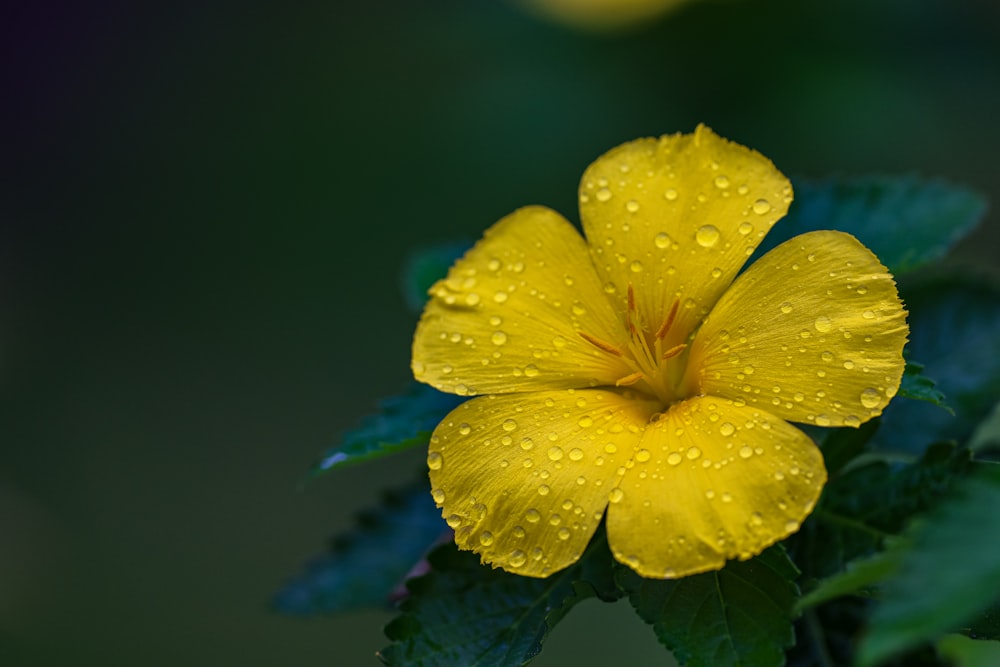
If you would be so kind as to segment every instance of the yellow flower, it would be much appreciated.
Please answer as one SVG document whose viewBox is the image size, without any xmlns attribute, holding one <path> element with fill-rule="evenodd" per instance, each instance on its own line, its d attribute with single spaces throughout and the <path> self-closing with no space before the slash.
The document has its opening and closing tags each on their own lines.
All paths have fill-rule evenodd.
<svg viewBox="0 0 1000 667">
<path fill-rule="evenodd" d="M 880 414 L 898 388 L 904 366 L 902 352 L 908 330 L 894 281 L 874 255 L 850 235 L 832 231 L 810 232 L 787 241 L 736 275 L 773 224 L 785 214 L 792 197 L 791 185 L 767 158 L 699 126 L 693 134 L 636 140 L 611 150 L 586 169 L 578 192 L 584 238 L 560 215 L 545 207 L 524 207 L 501 220 L 435 285 L 414 337 L 412 367 L 416 378 L 446 392 L 474 396 L 450 413 L 433 432 L 428 457 L 432 492 L 460 547 L 478 552 L 486 563 L 520 574 L 542 578 L 577 561 L 605 514 L 609 545 L 616 558 L 645 577 L 670 578 L 721 568 L 729 558 L 747 559 L 797 530 L 816 502 L 827 477 L 820 452 L 810 438 L 786 421 L 854 427 Z"/>
<path fill-rule="evenodd" d="M 527 8 L 565 24 L 598 30 L 613 29 L 642 22 L 674 9 L 690 0 L 519 0 Z"/>
</svg>

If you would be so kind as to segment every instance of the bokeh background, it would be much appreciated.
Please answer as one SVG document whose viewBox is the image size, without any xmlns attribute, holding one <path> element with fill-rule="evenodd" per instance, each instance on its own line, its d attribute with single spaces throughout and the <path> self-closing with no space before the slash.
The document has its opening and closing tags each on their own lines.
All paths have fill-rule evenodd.
<svg viewBox="0 0 1000 667">
<path fill-rule="evenodd" d="M 501 0 L 390 0 L 278 3 L 177 1 L 62 4 L 44 1 L 0 8 L 0 663 L 6 666 L 374 665 L 388 612 L 315 619 L 284 618 L 267 611 L 267 597 L 384 488 L 408 480 L 423 461 L 419 451 L 300 486 L 310 464 L 381 397 L 405 387 L 414 315 L 406 310 L 398 288 L 400 267 L 414 247 L 476 237 L 492 222 L 520 205 L 543 202 L 574 218 L 576 181 L 590 160 L 624 140 L 692 129 L 699 122 L 764 153 L 790 176 L 913 172 L 968 184 L 1000 202 L 1000 6 L 992 0 L 842 0 L 697 0 L 662 19 L 620 34 L 587 34 L 542 21 Z M 653 635 L 626 607 L 588 602 L 558 627 L 537 665 L 664 664 Z M 980 232 L 959 248 L 957 261 L 996 265 L 1000 225 L 994 209 Z"/>
</svg>

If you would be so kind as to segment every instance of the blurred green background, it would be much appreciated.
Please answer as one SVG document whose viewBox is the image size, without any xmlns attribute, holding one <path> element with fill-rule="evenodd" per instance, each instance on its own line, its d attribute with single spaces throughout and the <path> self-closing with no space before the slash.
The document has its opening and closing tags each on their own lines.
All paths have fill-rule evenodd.
<svg viewBox="0 0 1000 667">
<path fill-rule="evenodd" d="M 475 238 L 492 222 L 522 204 L 545 203 L 575 218 L 575 187 L 584 167 L 604 150 L 639 136 L 691 130 L 699 122 L 764 153 L 790 176 L 910 171 L 970 185 L 999 202 L 1000 6 L 991 0 L 698 1 L 659 21 L 617 36 L 584 34 L 535 20 L 507 2 L 380 0 L 354 3 L 103 3 L 85 8 L 42 2 L 1 9 L 0 354 L 0 662 L 4 665 L 246 665 L 374 665 L 388 613 L 301 620 L 269 613 L 267 597 L 383 488 L 409 479 L 423 460 L 419 451 L 297 487 L 311 463 L 380 398 L 405 386 L 414 315 L 406 311 L 398 290 L 398 269 L 411 249 L 436 242 Z M 537 665 L 664 664 L 654 636 L 625 606 L 589 602 L 560 624 Z M 996 264 L 1000 225 L 992 212 L 982 230 L 959 249 L 959 258 Z"/>
</svg>

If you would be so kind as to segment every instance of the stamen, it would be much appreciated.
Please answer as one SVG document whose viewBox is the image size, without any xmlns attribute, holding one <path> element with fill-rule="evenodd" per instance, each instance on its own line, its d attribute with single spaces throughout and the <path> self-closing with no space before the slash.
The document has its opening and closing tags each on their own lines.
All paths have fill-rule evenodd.
<svg viewBox="0 0 1000 667">
<path fill-rule="evenodd" d="M 577 331 L 577 334 L 585 340 L 599 349 L 603 351 L 620 357 L 624 356 L 624 352 L 617 347 L 600 339 L 590 335 L 582 331 Z"/>
<path fill-rule="evenodd" d="M 640 372 L 636 372 L 629 375 L 625 376 L 621 378 L 616 381 L 615 386 L 629 386 L 634 384 L 640 380 L 644 378 L 644 373 Z"/>
<path fill-rule="evenodd" d="M 678 355 L 687 347 L 687 344 L 680 344 L 672 347 L 662 353 L 661 358 L 664 360 L 669 359 Z"/>
<path fill-rule="evenodd" d="M 631 335 L 636 335 L 638 332 L 633 318 L 633 314 L 637 314 L 637 310 L 635 302 L 634 289 L 632 284 L 630 281 L 627 288 L 627 308 L 626 317 L 628 329 Z"/>
<path fill-rule="evenodd" d="M 671 327 L 676 317 L 680 303 L 679 299 L 675 299 L 670 311 L 667 316 L 667 318 L 656 333 L 656 339 L 663 339 L 666 335 Z"/>
</svg>

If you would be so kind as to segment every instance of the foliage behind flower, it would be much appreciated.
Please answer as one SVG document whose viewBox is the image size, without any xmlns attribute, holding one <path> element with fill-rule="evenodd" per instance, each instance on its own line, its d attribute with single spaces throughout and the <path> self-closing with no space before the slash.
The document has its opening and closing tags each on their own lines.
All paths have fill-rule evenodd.
<svg viewBox="0 0 1000 667">
<path fill-rule="evenodd" d="M 791 202 L 791 186 L 766 158 L 700 127 L 694 133 L 633 141 L 606 153 L 584 172 L 579 199 L 585 239 L 559 214 L 541 207 L 522 208 L 496 224 L 434 287 L 413 341 L 413 368 L 416 378 L 446 392 L 475 397 L 451 412 L 434 431 L 428 456 L 432 493 L 461 548 L 474 550 L 495 567 L 542 578 L 577 561 L 606 513 L 608 538 L 614 556 L 645 577 L 672 578 L 720 568 L 731 558 L 747 559 L 796 530 L 818 500 L 827 473 L 813 440 L 786 421 L 856 427 L 879 414 L 899 388 L 907 330 L 905 313 L 890 274 L 858 240 L 839 232 L 809 232 L 784 243 L 737 277 L 744 263 Z"/>
<path fill-rule="evenodd" d="M 672 10 L 690 0 L 518 0 L 523 4 L 535 11 L 562 23 L 592 29 L 613 29 L 642 22 Z"/>
</svg>

